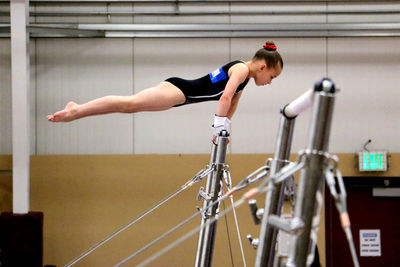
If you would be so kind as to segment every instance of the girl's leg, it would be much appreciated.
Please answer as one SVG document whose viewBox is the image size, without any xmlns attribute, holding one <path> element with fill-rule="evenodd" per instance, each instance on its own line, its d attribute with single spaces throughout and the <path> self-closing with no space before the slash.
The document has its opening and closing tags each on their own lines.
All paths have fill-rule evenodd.
<svg viewBox="0 0 400 267">
<path fill-rule="evenodd" d="M 47 120 L 54 122 L 66 122 L 89 116 L 119 112 L 122 113 L 134 113 L 144 111 L 157 111 L 166 110 L 174 106 L 185 102 L 185 97 L 181 90 L 168 82 L 163 82 L 154 87 L 149 88 L 131 96 L 107 96 L 96 99 L 80 105 L 70 101 L 66 106 L 65 109 L 47 116 Z"/>
</svg>

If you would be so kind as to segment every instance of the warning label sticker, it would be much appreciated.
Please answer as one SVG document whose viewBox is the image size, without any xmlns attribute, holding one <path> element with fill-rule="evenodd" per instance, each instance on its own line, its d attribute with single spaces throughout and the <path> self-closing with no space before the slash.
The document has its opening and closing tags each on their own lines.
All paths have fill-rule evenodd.
<svg viewBox="0 0 400 267">
<path fill-rule="evenodd" d="M 360 230 L 360 256 L 381 256 L 381 246 L 380 229 L 367 229 L 363 230 Z"/>
</svg>

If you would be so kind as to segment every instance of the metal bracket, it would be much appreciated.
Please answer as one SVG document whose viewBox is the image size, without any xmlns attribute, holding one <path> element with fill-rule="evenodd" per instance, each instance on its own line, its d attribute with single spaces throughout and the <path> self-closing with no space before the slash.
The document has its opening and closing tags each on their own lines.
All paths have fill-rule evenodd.
<svg viewBox="0 0 400 267">
<path fill-rule="evenodd" d="M 200 187 L 197 197 L 197 201 L 200 201 L 202 198 L 206 200 L 207 201 L 211 200 L 211 196 L 206 193 L 204 189 L 204 187 Z"/>
<path fill-rule="evenodd" d="M 185 188 L 190 186 L 198 182 L 207 175 L 215 170 L 215 164 L 210 164 L 212 165 L 207 165 L 206 168 L 201 170 L 190 179 L 187 183 L 182 186 L 182 188 Z"/>
<path fill-rule="evenodd" d="M 223 179 L 225 182 L 227 188 L 229 191 L 232 187 L 232 181 L 229 169 L 229 165 L 225 164 L 223 166 Z"/>
<path fill-rule="evenodd" d="M 300 218 L 296 217 L 292 219 L 289 220 L 283 219 L 278 216 L 274 215 L 270 215 L 268 219 L 268 223 L 273 226 L 281 230 L 290 234 L 293 234 L 297 235 L 301 234 L 302 231 L 304 227 L 304 223 Z"/>
<path fill-rule="evenodd" d="M 245 237 L 247 238 L 254 249 L 257 249 L 259 245 L 259 238 L 253 238 L 252 235 L 250 235 L 250 234 Z"/>
<path fill-rule="evenodd" d="M 264 213 L 264 209 L 262 208 L 258 208 L 256 199 L 250 199 L 248 202 L 248 203 L 250 207 L 250 212 L 252 216 L 253 220 L 256 225 L 261 223 L 261 220 Z"/>
</svg>

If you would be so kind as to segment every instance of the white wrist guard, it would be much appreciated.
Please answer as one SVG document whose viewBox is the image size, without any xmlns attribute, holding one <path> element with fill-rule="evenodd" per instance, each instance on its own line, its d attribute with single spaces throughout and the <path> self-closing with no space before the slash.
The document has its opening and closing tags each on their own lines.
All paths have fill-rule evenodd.
<svg viewBox="0 0 400 267">
<path fill-rule="evenodd" d="M 212 126 L 212 132 L 214 136 L 218 136 L 221 131 L 224 130 L 228 131 L 229 133 L 230 125 L 231 121 L 226 117 L 223 117 L 215 115 L 214 120 L 214 122 Z"/>
</svg>

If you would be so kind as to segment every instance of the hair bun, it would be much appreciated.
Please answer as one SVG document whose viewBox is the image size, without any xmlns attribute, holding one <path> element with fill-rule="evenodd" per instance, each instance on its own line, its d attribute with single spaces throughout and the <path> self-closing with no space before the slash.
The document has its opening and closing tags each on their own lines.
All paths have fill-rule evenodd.
<svg viewBox="0 0 400 267">
<path fill-rule="evenodd" d="M 276 45 L 272 43 L 273 44 L 269 43 L 265 43 L 267 44 L 263 44 L 265 45 L 263 46 L 265 50 L 266 49 L 268 51 L 276 51 L 277 49 Z"/>
</svg>

